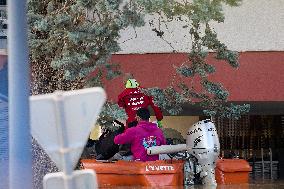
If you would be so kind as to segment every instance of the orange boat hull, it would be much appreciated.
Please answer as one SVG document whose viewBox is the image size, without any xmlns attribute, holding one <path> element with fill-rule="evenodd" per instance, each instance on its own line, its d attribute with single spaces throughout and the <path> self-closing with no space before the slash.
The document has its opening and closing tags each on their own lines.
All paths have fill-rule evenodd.
<svg viewBox="0 0 284 189">
<path fill-rule="evenodd" d="M 178 186 L 183 186 L 184 174 L 184 162 L 180 160 L 164 160 L 144 162 L 136 161 L 128 161 L 106 162 L 98 161 L 91 159 L 82 159 L 81 164 L 83 169 L 91 169 L 95 171 L 98 179 L 98 184 L 100 187 L 125 186 L 138 186 L 155 187 Z M 218 184 L 248 184 L 248 176 L 251 169 L 247 161 L 239 159 L 220 159 L 216 161 L 215 177 Z"/>
<path fill-rule="evenodd" d="M 249 182 L 249 173 L 251 170 L 251 168 L 249 164 L 246 160 L 240 159 L 218 159 L 216 163 L 215 173 L 215 177 L 218 184 L 244 184 Z"/>
<path fill-rule="evenodd" d="M 83 169 L 93 169 L 96 173 L 99 187 L 112 186 L 148 186 L 153 187 L 176 186 L 182 186 L 184 177 L 183 172 L 183 161 L 165 161 L 163 160 L 146 162 L 132 161 L 103 162 L 98 161 L 90 159 L 84 159 L 80 161 Z"/>
</svg>

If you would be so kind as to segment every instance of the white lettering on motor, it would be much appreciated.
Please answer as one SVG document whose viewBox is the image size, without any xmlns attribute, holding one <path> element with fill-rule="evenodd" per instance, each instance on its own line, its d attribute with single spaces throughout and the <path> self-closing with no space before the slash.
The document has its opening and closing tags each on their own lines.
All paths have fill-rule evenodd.
<svg viewBox="0 0 284 189">
<path fill-rule="evenodd" d="M 191 131 L 186 134 L 189 135 L 190 135 L 203 130 L 200 129 L 202 128 L 196 128 L 198 129 L 191 130 Z"/>
<path fill-rule="evenodd" d="M 175 170 L 173 166 L 165 166 L 167 165 L 161 166 L 163 165 L 159 166 L 155 166 L 147 165 L 145 168 L 146 171 L 174 171 Z"/>
</svg>

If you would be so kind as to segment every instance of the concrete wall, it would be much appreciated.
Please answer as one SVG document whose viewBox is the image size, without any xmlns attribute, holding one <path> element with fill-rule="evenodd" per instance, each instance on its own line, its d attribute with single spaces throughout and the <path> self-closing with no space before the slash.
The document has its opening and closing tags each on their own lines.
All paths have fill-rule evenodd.
<svg viewBox="0 0 284 189">
<path fill-rule="evenodd" d="M 284 0 L 243 0 L 242 5 L 238 7 L 224 7 L 225 18 L 225 22 L 220 24 L 216 23 L 212 23 L 212 25 L 215 29 L 221 41 L 225 43 L 231 50 L 242 51 L 280 51 L 284 50 Z M 145 26 L 141 28 L 136 28 L 136 34 L 134 28 L 129 28 L 122 32 L 120 42 L 122 49 L 121 53 L 125 54 L 134 53 L 152 53 L 171 52 L 174 50 L 164 41 L 156 36 L 155 32 L 151 31 L 152 28 L 147 21 Z M 178 52 L 187 52 L 190 48 L 189 44 L 190 36 L 187 29 L 183 29 L 181 22 L 175 22 L 168 24 L 169 32 L 165 32 L 164 36 Z M 161 29 L 165 30 L 165 25 L 161 24 Z M 146 18 L 150 20 L 154 18 L 149 16 Z"/>
</svg>

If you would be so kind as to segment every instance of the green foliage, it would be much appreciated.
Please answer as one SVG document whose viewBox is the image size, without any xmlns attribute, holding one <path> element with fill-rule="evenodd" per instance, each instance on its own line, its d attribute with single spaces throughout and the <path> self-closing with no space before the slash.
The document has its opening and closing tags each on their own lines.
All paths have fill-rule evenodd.
<svg viewBox="0 0 284 189">
<path fill-rule="evenodd" d="M 136 12 L 134 7 L 132 7 L 128 4 L 124 4 L 123 8 L 119 9 L 123 1 L 111 0 L 103 0 L 93 1 L 81 0 L 59 1 L 53 0 L 41 1 L 29 0 L 28 5 L 28 20 L 30 28 L 29 43 L 31 51 L 31 62 L 36 63 L 42 63 L 44 61 L 50 64 L 53 69 L 57 70 L 61 69 L 64 73 L 64 79 L 73 80 L 77 78 L 85 78 L 91 72 L 97 69 L 102 69 L 108 72 L 109 78 L 114 77 L 113 74 L 117 75 L 117 73 L 110 69 L 106 69 L 104 65 L 112 54 L 120 50 L 117 41 L 119 37 L 119 31 L 130 25 L 136 27 L 144 24 L 143 15 Z"/>
<path fill-rule="evenodd" d="M 32 65 L 32 94 L 50 93 L 56 90 L 66 90 L 79 89 L 84 87 L 103 86 L 102 78 L 112 79 L 121 74 L 117 65 L 108 63 L 111 54 L 118 52 L 120 48 L 117 42 L 119 38 L 119 32 L 123 29 L 129 26 L 136 27 L 144 25 L 144 15 L 137 11 L 137 7 L 119 0 L 98 0 L 94 1 L 88 0 L 47 0 L 43 1 L 29 0 L 28 3 L 29 45 L 30 49 L 30 58 Z M 108 102 L 102 112 L 100 120 L 112 118 L 117 119 L 123 117 L 123 111 L 118 106 Z M 92 77 L 88 76 L 92 73 Z"/>
<path fill-rule="evenodd" d="M 149 95 L 155 97 L 154 100 L 156 105 L 163 108 L 163 109 L 167 111 L 172 115 L 176 115 L 180 112 L 182 111 L 182 105 L 188 102 L 186 98 L 182 97 L 184 96 L 178 92 L 172 87 L 168 87 L 165 89 L 155 88 L 151 88 L 145 89 L 142 91 Z"/>
<path fill-rule="evenodd" d="M 230 118 L 238 118 L 240 115 L 249 111 L 249 104 L 240 105 L 228 104 L 227 101 L 229 93 L 221 84 L 208 79 L 209 75 L 215 72 L 215 67 L 206 59 L 208 56 L 208 51 L 214 52 L 216 59 L 225 61 L 231 66 L 235 68 L 239 66 L 238 60 L 239 56 L 237 52 L 229 50 L 226 45 L 218 40 L 217 34 L 209 24 L 213 22 L 224 22 L 223 5 L 235 6 L 239 6 L 242 0 L 204 0 L 182 1 L 168 0 L 170 1 L 160 0 L 137 0 L 137 4 L 142 7 L 147 14 L 159 15 L 159 23 L 167 23 L 173 21 L 181 21 L 180 23 L 184 24 L 183 28 L 188 29 L 190 35 L 192 40 L 191 45 L 191 50 L 188 55 L 190 61 L 186 61 L 176 68 L 177 75 L 169 87 L 163 90 L 154 88 L 147 91 L 155 97 L 155 102 L 171 114 L 178 114 L 182 109 L 182 104 L 185 103 L 199 104 L 203 108 L 206 115 L 213 116 L 220 116 Z M 162 38 L 165 31 L 160 31 L 160 25 L 152 30 L 160 33 Z M 192 86 L 194 79 L 200 83 L 198 90 Z M 182 78 L 192 78 L 188 83 Z"/>
<path fill-rule="evenodd" d="M 118 106 L 118 104 L 110 102 L 106 102 L 103 107 L 100 115 L 98 121 L 97 121 L 99 125 L 110 128 L 110 129 L 114 129 L 113 124 L 112 126 L 112 121 L 116 119 L 117 120 L 125 120 L 127 116 L 124 110 Z"/>
<path fill-rule="evenodd" d="M 203 87 L 208 91 L 208 93 L 215 95 L 218 99 L 225 100 L 228 98 L 229 92 L 224 89 L 223 89 L 222 85 L 218 83 L 214 83 L 207 80 L 206 80 L 202 82 Z"/>
<path fill-rule="evenodd" d="M 176 68 L 177 73 L 178 73 L 186 77 L 189 77 L 194 75 L 193 71 L 189 66 L 185 65 L 186 66 L 183 66 Z"/>
</svg>

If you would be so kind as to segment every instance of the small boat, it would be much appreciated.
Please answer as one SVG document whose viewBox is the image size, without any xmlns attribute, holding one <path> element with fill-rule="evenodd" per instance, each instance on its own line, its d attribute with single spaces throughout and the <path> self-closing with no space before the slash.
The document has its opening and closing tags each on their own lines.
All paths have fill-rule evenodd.
<svg viewBox="0 0 284 189">
<path fill-rule="evenodd" d="M 183 186 L 184 175 L 183 170 L 184 162 L 180 160 L 161 160 L 144 162 L 138 161 L 127 161 L 119 160 L 115 162 L 105 161 L 100 161 L 92 159 L 81 159 L 81 169 L 91 169 L 95 171 L 97 176 L 98 185 L 99 187 L 126 186 L 140 186 L 155 187 L 178 186 Z"/>
<path fill-rule="evenodd" d="M 151 147 L 147 150 L 148 155 L 153 154 L 164 154 L 177 152 L 186 150 L 185 156 L 180 159 L 174 159 L 151 161 L 146 162 L 136 161 L 127 161 L 119 160 L 115 162 L 105 161 L 99 161 L 92 159 L 81 159 L 81 169 L 91 169 L 95 171 L 97 176 L 97 180 L 99 187 L 111 186 L 136 186 L 157 187 L 161 188 L 169 186 L 177 186 L 190 185 L 201 182 L 203 184 L 209 185 L 224 184 L 248 183 L 248 174 L 251 169 L 247 161 L 240 159 L 218 159 L 220 147 L 218 136 L 214 123 L 209 120 L 204 120 L 198 122 L 190 127 L 187 134 L 186 144 L 172 145 L 166 145 Z"/>
<path fill-rule="evenodd" d="M 113 161 L 106 161 L 91 159 L 81 159 L 81 169 L 91 169 L 96 172 L 98 185 L 100 187 L 134 186 L 157 187 L 162 188 L 171 186 L 174 187 L 180 186 L 184 186 L 184 166 L 185 160 L 161 160 L 144 162 L 138 161 L 127 161 L 123 160 Z M 215 174 L 215 178 L 218 184 L 247 184 L 249 179 L 249 173 L 251 170 L 251 168 L 247 161 L 242 159 L 218 159 L 216 162 Z"/>
</svg>

